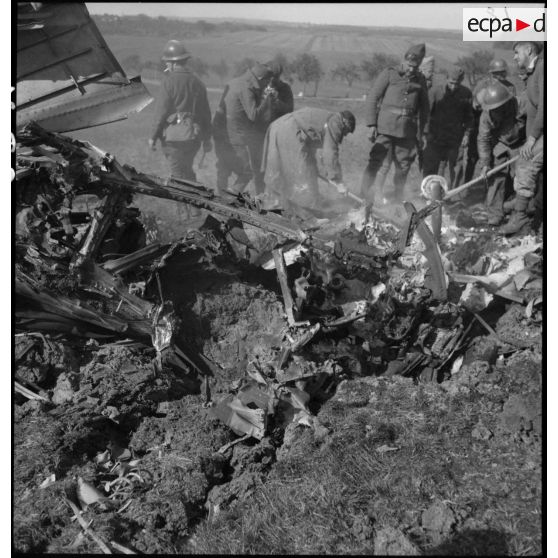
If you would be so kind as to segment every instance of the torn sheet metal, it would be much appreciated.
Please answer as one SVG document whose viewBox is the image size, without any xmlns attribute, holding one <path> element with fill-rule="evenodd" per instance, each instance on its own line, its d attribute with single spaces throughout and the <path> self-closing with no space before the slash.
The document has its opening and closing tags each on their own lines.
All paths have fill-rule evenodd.
<svg viewBox="0 0 558 558">
<path fill-rule="evenodd" d="M 77 130 L 125 119 L 132 113 L 140 111 L 151 102 L 152 98 L 139 77 L 129 79 L 109 48 L 92 19 L 84 3 L 21 3 L 18 7 L 18 15 L 27 9 L 40 25 L 17 25 L 17 61 L 16 122 L 18 129 L 31 121 L 39 122 L 45 129 L 58 132 Z"/>
<path fill-rule="evenodd" d="M 259 440 L 264 439 L 267 420 L 267 415 L 265 411 L 259 408 L 251 409 L 238 398 L 231 394 L 223 399 L 215 406 L 210 410 L 213 415 L 227 425 L 238 435 L 249 435 Z"/>
</svg>

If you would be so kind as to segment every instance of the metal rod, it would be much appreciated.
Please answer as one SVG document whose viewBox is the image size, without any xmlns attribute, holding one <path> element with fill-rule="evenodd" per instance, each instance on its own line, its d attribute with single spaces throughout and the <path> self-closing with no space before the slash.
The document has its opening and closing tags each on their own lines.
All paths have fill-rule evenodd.
<svg viewBox="0 0 558 558">
<path fill-rule="evenodd" d="M 444 201 L 456 195 L 483 180 L 484 180 L 485 176 L 482 175 L 446 193 L 444 197 Z M 510 165 L 519 159 L 520 155 L 516 155 L 507 161 L 495 167 L 486 173 L 486 177 L 487 178 L 492 176 Z"/>
</svg>

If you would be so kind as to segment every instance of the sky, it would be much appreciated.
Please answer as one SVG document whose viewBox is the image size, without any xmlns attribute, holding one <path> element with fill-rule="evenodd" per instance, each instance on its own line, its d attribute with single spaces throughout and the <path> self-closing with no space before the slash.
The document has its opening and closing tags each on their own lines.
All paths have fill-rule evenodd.
<svg viewBox="0 0 558 558">
<path fill-rule="evenodd" d="M 91 14 L 135 15 L 142 13 L 149 16 L 200 18 L 227 18 L 266 20 L 290 22 L 371 26 L 394 26 L 462 30 L 462 7 L 487 7 L 486 3 L 327 3 L 146 3 L 142 2 L 122 3 L 86 3 Z M 509 3 L 507 4 L 490 4 L 494 7 L 541 7 L 545 4 Z"/>
</svg>

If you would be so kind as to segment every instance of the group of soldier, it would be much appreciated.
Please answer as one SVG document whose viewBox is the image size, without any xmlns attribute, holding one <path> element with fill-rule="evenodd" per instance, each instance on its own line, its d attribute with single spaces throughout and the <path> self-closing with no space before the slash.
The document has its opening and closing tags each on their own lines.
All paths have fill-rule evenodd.
<svg viewBox="0 0 558 558">
<path fill-rule="evenodd" d="M 479 82 L 473 91 L 463 85 L 464 71 L 458 65 L 450 69 L 445 83 L 433 87 L 434 59 L 425 55 L 425 44 L 414 45 L 406 52 L 400 65 L 388 67 L 379 74 L 366 100 L 365 122 L 372 147 L 360 184 L 360 194 L 371 208 L 379 195 L 387 203 L 388 195 L 384 190 L 385 177 L 393 163 L 393 199 L 402 200 L 408 173 L 417 156 L 425 178 L 443 175 L 448 167 L 450 189 L 472 179 L 477 164 L 486 184 L 486 204 L 489 226 L 501 226 L 508 212 L 512 216 L 499 230 L 504 234 L 521 234 L 530 230 L 533 214 L 542 211 L 542 175 L 544 144 L 544 63 L 541 43 L 519 42 L 513 45 L 514 58 L 525 86 L 519 94 L 507 78 L 508 68 L 504 59 L 493 59 L 487 77 Z M 163 57 L 167 67 L 156 104 L 154 125 L 149 142 L 152 150 L 159 139 L 174 177 L 196 181 L 193 165 L 194 158 L 201 146 L 204 153 L 211 151 L 213 138 L 217 160 L 217 191 L 240 194 L 253 179 L 256 196 L 266 209 L 318 208 L 322 203 L 318 179 L 334 187 L 342 195 L 347 194 L 339 158 L 339 148 L 344 137 L 355 130 L 355 117 L 349 109 L 338 112 L 307 107 L 295 111 L 292 88 L 281 79 L 282 67 L 277 62 L 257 63 L 227 84 L 212 120 L 205 85 L 187 66 L 189 55 L 182 42 L 171 40 L 166 45 Z M 517 156 L 514 168 L 510 165 L 487 177 L 489 170 Z M 511 182 L 516 195 L 507 200 Z M 318 152 L 323 164 L 323 175 L 319 171 Z"/>
</svg>

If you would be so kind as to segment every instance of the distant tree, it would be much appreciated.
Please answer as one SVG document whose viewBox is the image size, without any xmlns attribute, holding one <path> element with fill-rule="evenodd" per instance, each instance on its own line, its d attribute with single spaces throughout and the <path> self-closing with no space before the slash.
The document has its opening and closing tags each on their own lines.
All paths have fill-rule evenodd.
<svg viewBox="0 0 558 558">
<path fill-rule="evenodd" d="M 194 57 L 189 60 L 188 64 L 193 71 L 200 77 L 208 76 L 209 66 L 205 61 L 198 57 Z"/>
<path fill-rule="evenodd" d="M 233 77 L 238 77 L 254 66 L 257 62 L 252 58 L 246 57 L 238 62 L 234 63 L 233 73 Z"/>
<path fill-rule="evenodd" d="M 216 25 L 212 23 L 209 23 L 203 20 L 200 20 L 195 23 L 197 29 L 199 30 L 202 35 L 206 35 L 214 31 L 216 27 Z"/>
<path fill-rule="evenodd" d="M 220 62 L 210 66 L 211 71 L 216 74 L 219 78 L 221 85 L 223 85 L 225 79 L 229 74 L 230 69 L 228 65 L 225 60 L 221 58 Z"/>
<path fill-rule="evenodd" d="M 397 65 L 399 62 L 399 57 L 385 53 L 374 53 L 372 58 L 363 60 L 360 65 L 360 68 L 364 81 L 373 82 L 381 71 L 390 66 Z"/>
<path fill-rule="evenodd" d="M 345 61 L 337 64 L 331 71 L 331 75 L 333 79 L 340 79 L 346 82 L 349 88 L 348 92 L 349 94 L 351 88 L 354 81 L 359 78 L 359 66 L 355 63 L 351 61 Z"/>
<path fill-rule="evenodd" d="M 456 65 L 460 66 L 464 71 L 471 87 L 474 87 L 480 78 L 488 73 L 488 67 L 494 56 L 494 52 L 487 50 L 474 51 L 470 56 L 465 56 L 461 57 L 457 60 Z"/>
<path fill-rule="evenodd" d="M 314 96 L 316 96 L 320 80 L 324 73 L 320 62 L 316 56 L 309 53 L 300 53 L 294 60 L 292 64 L 293 70 L 297 77 L 303 84 L 303 95 L 306 91 L 306 85 L 309 83 L 314 82 L 315 86 L 314 91 Z"/>
</svg>

